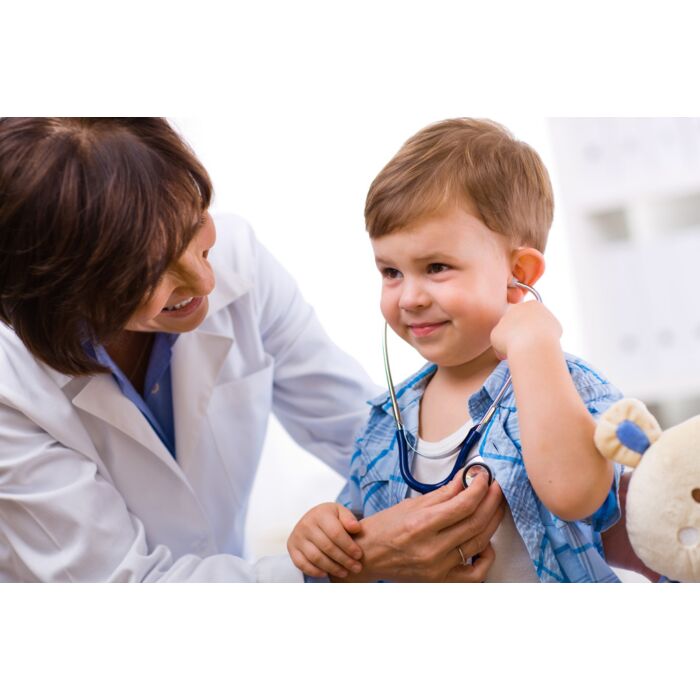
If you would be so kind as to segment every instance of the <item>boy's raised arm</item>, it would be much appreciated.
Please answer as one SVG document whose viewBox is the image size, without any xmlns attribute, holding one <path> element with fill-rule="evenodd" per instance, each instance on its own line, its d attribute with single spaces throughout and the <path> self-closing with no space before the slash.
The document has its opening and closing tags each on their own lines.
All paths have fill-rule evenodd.
<svg viewBox="0 0 700 700">
<path fill-rule="evenodd" d="M 597 451 L 593 440 L 595 422 L 579 395 L 570 375 L 560 344 L 561 325 L 541 302 L 532 301 L 512 305 L 492 332 L 491 339 L 498 356 L 508 358 L 518 410 L 523 458 L 529 479 L 535 492 L 549 510 L 562 520 L 578 520 L 588 517 L 603 504 L 613 483 L 614 466 Z"/>
</svg>

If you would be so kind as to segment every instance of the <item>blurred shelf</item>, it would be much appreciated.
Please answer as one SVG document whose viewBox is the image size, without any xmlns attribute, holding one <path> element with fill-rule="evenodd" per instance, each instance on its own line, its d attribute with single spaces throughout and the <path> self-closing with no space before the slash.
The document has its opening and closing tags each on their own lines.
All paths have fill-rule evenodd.
<svg viewBox="0 0 700 700">
<path fill-rule="evenodd" d="M 588 359 L 625 392 L 660 405 L 700 395 L 700 305 L 695 303 L 697 263 L 700 258 L 700 119 L 554 119 L 550 121 L 554 154 L 573 255 L 574 278 Z"/>
</svg>

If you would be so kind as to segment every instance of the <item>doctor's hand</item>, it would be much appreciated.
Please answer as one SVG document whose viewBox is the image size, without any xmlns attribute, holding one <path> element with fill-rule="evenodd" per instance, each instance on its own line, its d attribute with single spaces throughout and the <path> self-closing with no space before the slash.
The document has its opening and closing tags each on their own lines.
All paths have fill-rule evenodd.
<svg viewBox="0 0 700 700">
<path fill-rule="evenodd" d="M 287 542 L 287 549 L 295 566 L 308 576 L 323 577 L 330 574 L 340 578 L 346 577 L 350 571 L 358 573 L 363 569 L 359 561 L 362 555 L 362 550 L 352 539 L 351 534 L 357 534 L 362 527 L 352 512 L 338 503 L 323 503 L 313 508 L 304 515 L 295 527 Z"/>
<path fill-rule="evenodd" d="M 467 490 L 462 489 L 461 471 L 449 484 L 429 494 L 407 499 L 392 507 L 363 519 L 360 533 L 354 538 L 363 551 L 363 572 L 340 579 L 330 578 L 335 582 L 352 582 L 386 580 L 399 582 L 482 582 L 495 558 L 489 543 L 505 513 L 505 504 L 501 490 L 496 481 L 489 488 L 487 476 L 481 474 L 476 476 Z M 472 564 L 463 565 L 463 559 L 468 560 L 478 554 L 479 558 Z"/>
</svg>

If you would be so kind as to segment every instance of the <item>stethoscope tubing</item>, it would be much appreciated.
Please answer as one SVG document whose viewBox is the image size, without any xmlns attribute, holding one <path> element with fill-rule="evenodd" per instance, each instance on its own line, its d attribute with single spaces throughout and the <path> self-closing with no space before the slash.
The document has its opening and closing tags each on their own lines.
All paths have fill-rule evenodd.
<svg viewBox="0 0 700 700">
<path fill-rule="evenodd" d="M 481 433 L 478 426 L 472 427 L 461 446 L 453 467 L 448 476 L 439 482 L 430 484 L 421 482 L 414 478 L 410 471 L 408 450 L 409 445 L 403 426 L 396 430 L 396 439 L 399 456 L 399 463 L 401 475 L 408 486 L 415 491 L 422 494 L 428 493 L 438 489 L 447 484 L 464 468 L 471 450 L 481 440 Z M 462 482 L 465 489 L 469 484 L 468 472 L 474 467 L 479 467 L 487 472 L 489 486 L 493 482 L 494 478 L 491 468 L 484 462 L 480 460 L 471 464 L 468 469 L 464 469 L 462 476 Z"/>
</svg>

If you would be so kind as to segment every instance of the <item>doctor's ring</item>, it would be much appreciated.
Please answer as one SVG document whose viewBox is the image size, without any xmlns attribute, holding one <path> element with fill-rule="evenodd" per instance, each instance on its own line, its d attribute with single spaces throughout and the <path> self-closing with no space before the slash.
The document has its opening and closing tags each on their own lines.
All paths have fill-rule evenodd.
<svg viewBox="0 0 700 700">
<path fill-rule="evenodd" d="M 465 557 L 463 552 L 461 548 L 461 546 L 457 546 L 456 548 L 461 558 L 461 565 L 463 566 L 467 566 L 469 562 L 468 561 Z"/>
</svg>

